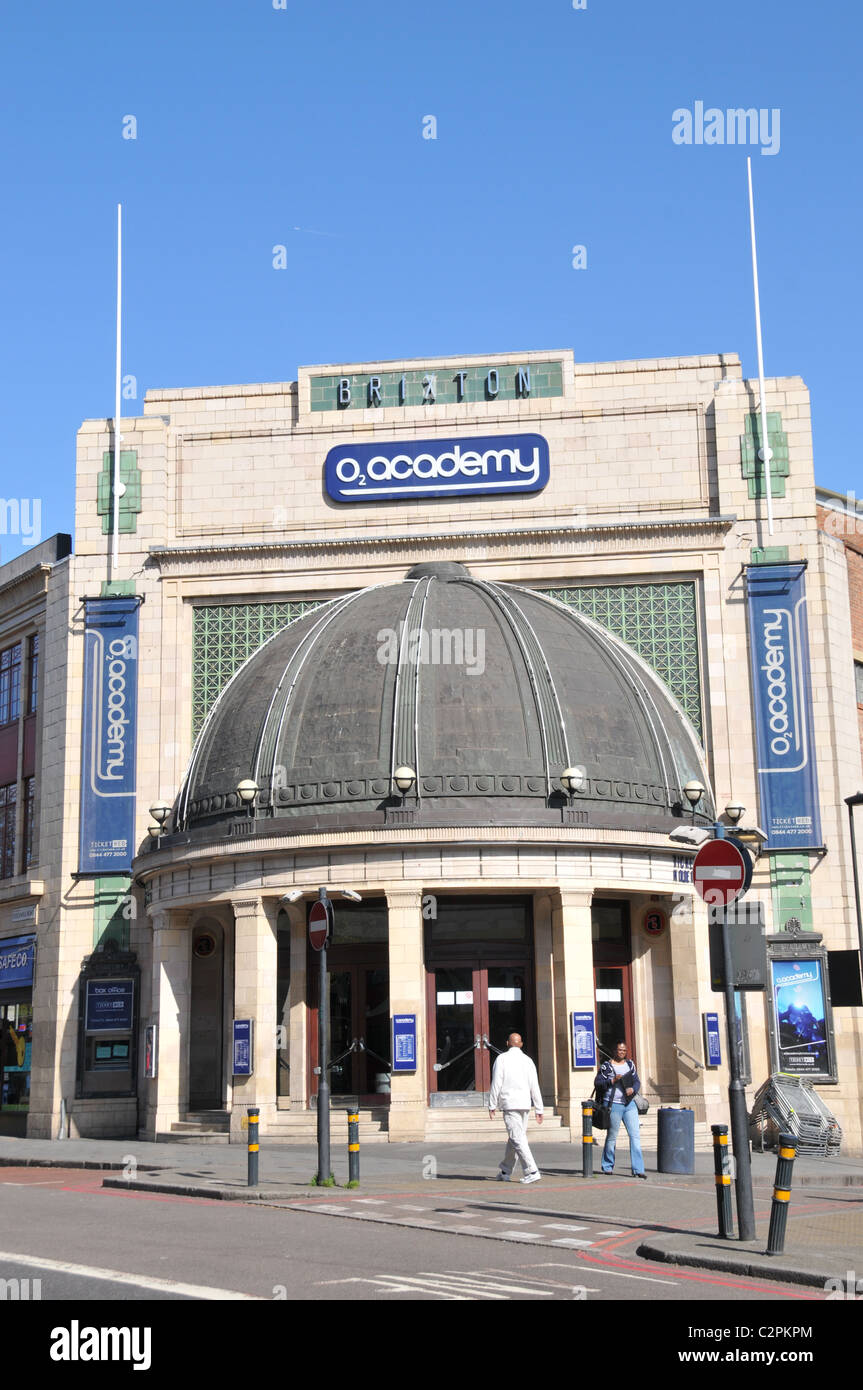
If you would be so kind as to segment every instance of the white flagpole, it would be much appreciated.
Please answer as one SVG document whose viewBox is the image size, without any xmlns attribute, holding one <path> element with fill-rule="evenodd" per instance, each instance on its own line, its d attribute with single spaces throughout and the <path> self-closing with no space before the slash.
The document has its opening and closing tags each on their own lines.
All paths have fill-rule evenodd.
<svg viewBox="0 0 863 1390">
<path fill-rule="evenodd" d="M 774 533 L 770 462 L 772 455 L 769 444 L 763 358 L 760 306 L 756 250 L 754 208 L 751 167 L 751 157 L 747 157 L 751 242 L 755 312 L 760 400 L 761 430 L 762 449 L 757 452 L 764 464 L 764 476 L 767 504 L 768 533 L 771 537 Z"/>
<path fill-rule="evenodd" d="M 122 205 L 118 203 L 117 242 L 117 298 L 116 321 L 116 365 L 115 388 L 114 446 L 112 494 L 113 502 L 112 527 L 111 578 L 117 579 L 118 557 L 119 523 L 121 421 L 121 326 L 122 304 Z"/>
</svg>

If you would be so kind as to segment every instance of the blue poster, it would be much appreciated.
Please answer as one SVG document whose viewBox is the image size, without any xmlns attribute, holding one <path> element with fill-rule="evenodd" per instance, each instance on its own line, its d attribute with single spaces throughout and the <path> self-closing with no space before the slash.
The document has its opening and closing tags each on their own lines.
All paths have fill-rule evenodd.
<svg viewBox="0 0 863 1390">
<path fill-rule="evenodd" d="M 548 484 L 550 473 L 548 442 L 538 434 L 508 436 L 445 438 L 365 443 L 350 442 L 330 449 L 325 462 L 325 488 L 331 500 L 346 503 L 420 499 L 430 497 L 531 494 L 540 491 Z"/>
<path fill-rule="evenodd" d="M 827 1026 L 827 1012 L 820 960 L 815 957 L 783 960 L 773 959 L 770 964 L 779 1070 L 803 1076 L 831 1076 L 831 1070 Z"/>
<path fill-rule="evenodd" d="M 573 1068 L 596 1068 L 596 1047 L 595 1018 L 593 1012 L 573 1012 L 571 1016 L 572 1032 Z"/>
<path fill-rule="evenodd" d="M 239 1020 L 234 1019 L 233 1024 L 233 1076 L 251 1076 L 253 1072 L 253 1021 L 249 1019 Z"/>
<path fill-rule="evenodd" d="M 721 1063 L 721 1050 L 719 1017 L 717 1013 L 708 1012 L 703 1015 L 705 1042 L 706 1064 L 708 1068 L 720 1067 Z"/>
<path fill-rule="evenodd" d="M 79 851 L 79 873 L 129 872 L 134 852 L 136 733 L 138 667 L 138 598 L 111 598 L 100 600 L 85 600 L 85 635 Z"/>
<path fill-rule="evenodd" d="M 20 988 L 32 985 L 33 981 L 36 936 L 30 935 L 0 939 L 0 989 Z"/>
<path fill-rule="evenodd" d="M 415 1071 L 417 1067 L 416 1022 L 416 1015 L 397 1015 L 393 1017 L 393 1072 Z"/>
<path fill-rule="evenodd" d="M 802 849 L 820 847 L 821 840 L 816 763 L 814 750 L 811 682 L 806 614 L 804 566 L 800 564 L 753 566 L 747 567 L 750 648 L 754 699 L 761 820 L 770 848 Z"/>
<path fill-rule="evenodd" d="M 131 1031 L 133 1027 L 134 981 L 129 979 L 119 980 L 104 980 L 86 979 L 85 1032 L 90 1033 L 106 1031 Z"/>
</svg>

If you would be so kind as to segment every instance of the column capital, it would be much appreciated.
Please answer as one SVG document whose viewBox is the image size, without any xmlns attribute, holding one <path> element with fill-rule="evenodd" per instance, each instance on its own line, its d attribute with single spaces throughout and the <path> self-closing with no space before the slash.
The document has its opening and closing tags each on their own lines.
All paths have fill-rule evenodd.
<svg viewBox="0 0 863 1390">
<path fill-rule="evenodd" d="M 255 916 L 264 909 L 264 899 L 262 894 L 246 894 L 241 896 L 230 898 L 230 905 L 235 917 L 246 916 Z"/>
<path fill-rule="evenodd" d="M 189 928 L 194 914 L 192 909 L 184 908 L 175 908 L 158 907 L 148 909 L 151 927 L 154 932 L 169 930 L 184 930 Z"/>
<path fill-rule="evenodd" d="M 409 910 L 413 908 L 421 910 L 424 893 L 421 888 L 407 888 L 387 889 L 385 893 L 388 909 L 396 909 Z"/>
<path fill-rule="evenodd" d="M 553 909 L 561 910 L 570 908 L 576 910 L 590 909 L 595 894 L 593 888 L 581 889 L 562 887 L 558 887 L 550 890 L 550 895 Z"/>
</svg>

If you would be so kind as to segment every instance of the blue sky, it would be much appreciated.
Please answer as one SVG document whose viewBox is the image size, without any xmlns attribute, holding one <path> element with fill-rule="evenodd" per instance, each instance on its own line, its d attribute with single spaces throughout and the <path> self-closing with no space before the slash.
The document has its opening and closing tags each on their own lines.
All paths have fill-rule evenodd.
<svg viewBox="0 0 863 1390">
<path fill-rule="evenodd" d="M 39 7 L 6 4 L 0 55 L 2 338 L 0 342 L 0 497 L 41 496 L 43 535 L 72 528 L 76 431 L 83 419 L 113 414 L 116 203 L 125 204 L 124 370 L 138 378 L 138 396 L 123 411 L 139 414 L 147 388 L 293 379 L 299 364 L 570 347 L 580 361 L 738 350 L 748 375 L 756 375 L 745 156 L 753 155 L 767 374 L 801 374 L 813 394 L 816 476 L 825 487 L 863 491 L 852 447 L 860 388 L 860 8 L 837 0 L 726 0 L 720 8 L 682 0 L 589 0 L 581 11 L 568 0 L 414 3 L 274 0 L 83 0 L 78 6 L 51 0 Z M 671 112 L 701 100 L 706 106 L 779 108 L 781 140 L 774 156 L 737 146 L 675 145 Z M 20 553 L 19 538 L 0 534 L 0 561 Z M 571 268 L 575 244 L 587 246 L 587 269 Z M 273 246 L 287 246 L 287 269 L 273 269 Z M 121 138 L 127 115 L 137 118 L 137 139 Z M 437 139 L 421 138 L 427 115 L 437 119 Z"/>
</svg>

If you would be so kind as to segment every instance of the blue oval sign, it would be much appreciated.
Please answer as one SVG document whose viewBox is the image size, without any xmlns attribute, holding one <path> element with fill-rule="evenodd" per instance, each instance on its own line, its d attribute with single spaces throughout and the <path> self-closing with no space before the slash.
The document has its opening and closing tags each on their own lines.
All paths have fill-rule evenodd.
<svg viewBox="0 0 863 1390">
<path fill-rule="evenodd" d="M 549 481 L 549 449 L 547 441 L 536 433 L 513 436 L 420 440 L 365 444 L 343 444 L 330 450 L 325 461 L 325 483 L 327 494 L 335 501 L 346 503 L 449 496 L 532 493 L 542 490 Z"/>
</svg>

